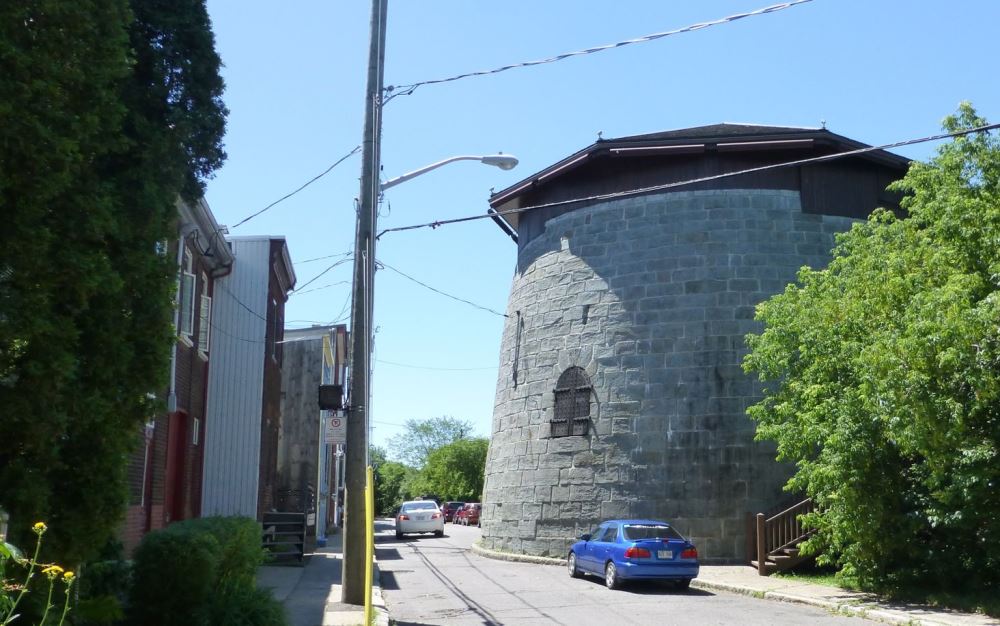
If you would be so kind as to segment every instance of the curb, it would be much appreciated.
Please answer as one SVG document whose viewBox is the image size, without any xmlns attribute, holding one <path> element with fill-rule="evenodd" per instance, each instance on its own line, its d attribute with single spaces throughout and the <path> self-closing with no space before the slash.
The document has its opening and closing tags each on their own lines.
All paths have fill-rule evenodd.
<svg viewBox="0 0 1000 626">
<path fill-rule="evenodd" d="M 473 543 L 471 549 L 473 553 L 489 558 L 497 560 L 559 566 L 565 566 L 567 560 L 559 558 L 536 556 L 494 551 L 483 547 L 477 543 Z"/>
<path fill-rule="evenodd" d="M 840 602 L 826 600 L 779 591 L 764 591 L 744 586 L 694 578 L 691 584 L 692 588 L 711 591 L 723 591 L 766 600 L 813 606 L 836 614 L 863 618 L 891 624 L 907 626 L 950 626 L 957 623 L 949 620 L 945 621 L 926 616 L 918 616 L 880 606 L 874 603 L 857 600 Z M 481 556 L 497 560 L 559 566 L 565 566 L 566 559 L 494 551 L 473 543 L 470 551 Z M 979 623 L 996 623 L 988 621 Z"/>
</svg>

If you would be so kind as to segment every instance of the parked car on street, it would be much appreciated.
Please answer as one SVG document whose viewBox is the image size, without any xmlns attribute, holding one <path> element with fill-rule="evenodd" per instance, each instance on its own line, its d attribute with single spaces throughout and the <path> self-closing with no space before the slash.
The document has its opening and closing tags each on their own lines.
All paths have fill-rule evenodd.
<svg viewBox="0 0 1000 626">
<path fill-rule="evenodd" d="M 480 516 L 482 505 L 479 503 L 466 503 L 456 514 L 455 523 L 468 526 L 470 525 L 479 526 L 480 524 Z"/>
<path fill-rule="evenodd" d="M 444 515 L 434 501 L 430 500 L 420 500 L 403 502 L 395 518 L 395 534 L 397 539 L 401 539 L 405 534 L 434 532 L 435 536 L 441 537 L 444 533 Z"/>
<path fill-rule="evenodd" d="M 608 589 L 618 589 L 625 581 L 640 579 L 673 581 L 678 588 L 687 589 L 699 572 L 698 549 L 664 521 L 638 519 L 634 520 L 610 520 L 602 523 L 594 532 L 581 535 L 578 541 L 572 545 L 567 557 L 567 568 L 571 577 L 578 577 L 585 573 L 602 576 Z"/>
<path fill-rule="evenodd" d="M 445 522 L 455 522 L 455 514 L 466 504 L 463 502 L 451 501 L 453 502 L 446 502 L 442 509 L 445 516 Z"/>
</svg>

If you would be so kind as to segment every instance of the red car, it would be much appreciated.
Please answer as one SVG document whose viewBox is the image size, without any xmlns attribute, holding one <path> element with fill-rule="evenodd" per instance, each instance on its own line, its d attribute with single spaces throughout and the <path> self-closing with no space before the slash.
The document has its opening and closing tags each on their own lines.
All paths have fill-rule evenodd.
<svg viewBox="0 0 1000 626">
<path fill-rule="evenodd" d="M 482 505 L 479 503 L 466 503 L 455 515 L 455 523 L 457 524 L 469 526 L 470 525 L 480 526 L 480 516 Z"/>
<path fill-rule="evenodd" d="M 451 501 L 453 502 L 446 502 L 442 508 L 442 510 L 445 516 L 445 522 L 455 522 L 455 514 L 462 509 L 465 504 L 464 502 Z"/>
</svg>

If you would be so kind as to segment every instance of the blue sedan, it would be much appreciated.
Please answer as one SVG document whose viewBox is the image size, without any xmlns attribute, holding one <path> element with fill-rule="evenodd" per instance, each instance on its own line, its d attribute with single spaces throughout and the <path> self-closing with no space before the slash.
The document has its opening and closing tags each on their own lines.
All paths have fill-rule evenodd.
<svg viewBox="0 0 1000 626">
<path fill-rule="evenodd" d="M 608 589 L 618 589 L 624 581 L 636 579 L 673 581 L 679 588 L 686 589 L 699 572 L 698 550 L 665 521 L 640 520 L 612 520 L 604 522 L 592 533 L 580 535 L 580 540 L 573 544 L 568 554 L 567 565 L 570 576 L 578 577 L 584 574 L 595 574 L 603 577 Z"/>
</svg>

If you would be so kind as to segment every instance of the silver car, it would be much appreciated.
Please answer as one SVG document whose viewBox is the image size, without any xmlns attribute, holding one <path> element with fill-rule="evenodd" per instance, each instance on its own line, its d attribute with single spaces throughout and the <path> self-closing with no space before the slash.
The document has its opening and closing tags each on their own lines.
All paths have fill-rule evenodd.
<svg viewBox="0 0 1000 626">
<path fill-rule="evenodd" d="M 435 536 L 441 537 L 444 533 L 444 514 L 433 500 L 420 500 L 403 502 L 395 519 L 395 533 L 397 539 L 401 539 L 404 534 L 433 532 Z"/>
</svg>

